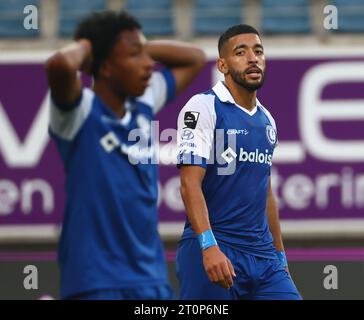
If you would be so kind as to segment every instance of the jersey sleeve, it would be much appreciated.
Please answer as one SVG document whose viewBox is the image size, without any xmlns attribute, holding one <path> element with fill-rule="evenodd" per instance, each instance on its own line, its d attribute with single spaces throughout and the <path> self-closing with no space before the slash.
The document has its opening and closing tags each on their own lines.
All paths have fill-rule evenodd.
<svg viewBox="0 0 364 320">
<path fill-rule="evenodd" d="M 271 125 L 274 129 L 276 133 L 276 140 L 275 147 L 277 146 L 279 141 L 278 138 L 278 133 L 276 123 L 273 117 L 269 111 L 263 106 L 261 105 L 259 101 L 258 102 L 258 103 L 260 107 L 263 111 L 267 117 Z"/>
<path fill-rule="evenodd" d="M 211 151 L 213 147 L 214 132 L 216 123 L 216 115 L 214 107 L 214 96 L 202 94 L 192 97 L 182 109 L 179 114 L 177 128 L 177 152 L 178 150 L 177 166 L 183 165 L 183 164 L 196 165 L 206 168 L 211 155 Z"/>
<path fill-rule="evenodd" d="M 269 111 L 263 106 L 261 105 L 259 101 L 258 102 L 258 103 L 261 108 L 267 117 L 271 125 L 274 129 L 276 133 L 276 142 L 274 146 L 274 150 L 277 146 L 279 141 L 278 139 L 278 135 L 276 123 L 273 117 Z M 271 167 L 269 167 L 268 177 L 269 176 L 271 176 Z"/>
<path fill-rule="evenodd" d="M 150 80 L 150 84 L 145 91 L 143 95 L 137 98 L 137 100 L 149 106 L 153 109 L 153 113 L 155 114 L 158 112 L 168 103 L 175 97 L 176 93 L 176 85 L 174 75 L 170 69 L 165 69 L 161 71 L 154 71 Z"/>
<path fill-rule="evenodd" d="M 50 122 L 49 124 L 51 133 L 58 137 L 69 141 L 73 140 L 82 127 L 84 123 L 88 117 L 91 111 L 94 94 L 89 88 L 84 88 L 80 96 L 75 103 L 71 106 L 64 106 L 57 104 L 50 96 Z"/>
</svg>

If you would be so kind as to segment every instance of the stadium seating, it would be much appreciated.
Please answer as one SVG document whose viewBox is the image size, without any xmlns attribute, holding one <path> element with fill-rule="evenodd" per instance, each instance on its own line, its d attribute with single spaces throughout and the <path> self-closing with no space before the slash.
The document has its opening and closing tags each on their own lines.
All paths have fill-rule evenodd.
<svg viewBox="0 0 364 320">
<path fill-rule="evenodd" d="M 262 11 L 262 23 L 261 30 L 267 34 L 279 34 L 302 33 L 307 33 L 311 32 L 310 4 L 310 0 L 262 0 L 261 13 Z"/>
<path fill-rule="evenodd" d="M 39 30 L 40 26 L 38 20 L 38 29 L 31 29 L 29 30 L 25 29 L 23 22 L 25 17 L 28 15 L 24 13 L 24 7 L 31 4 L 38 7 L 38 0 L 31 0 L 33 1 L 25 0 L 9 0 L 5 1 L 0 1 L 0 37 L 17 37 L 15 38 L 24 37 L 35 37 L 39 36 Z M 37 13 L 40 15 L 40 12 Z"/>
<path fill-rule="evenodd" d="M 169 0 L 127 0 L 124 9 L 125 9 L 138 19 L 142 26 L 143 32 L 148 36 L 152 36 L 156 35 L 161 36 L 173 35 L 175 33 L 174 29 L 173 8 L 173 1 Z"/>
<path fill-rule="evenodd" d="M 329 3 L 336 6 L 338 10 L 338 29 L 333 31 L 346 33 L 349 32 L 364 32 L 364 0 L 333 0 Z"/>
<path fill-rule="evenodd" d="M 237 24 L 242 23 L 242 6 L 244 1 L 240 0 L 195 0 L 195 9 L 193 23 L 194 21 L 194 31 L 196 35 L 212 35 L 221 34 L 224 30 L 233 25 Z"/>
<path fill-rule="evenodd" d="M 313 5 L 313 0 L 259 0 L 253 2 L 245 0 L 122 0 L 119 5 L 122 9 L 126 9 L 141 22 L 144 33 L 148 36 L 174 36 L 188 33 L 187 37 L 210 36 L 217 36 L 229 26 L 245 22 L 247 17 L 256 19 L 259 11 L 261 19 L 254 24 L 266 35 L 293 34 L 308 34 L 315 32 L 312 21 L 317 26 L 319 14 Z M 30 38 L 39 37 L 43 34 L 57 35 L 61 37 L 71 37 L 77 24 L 84 16 L 93 11 L 105 10 L 111 6 L 111 0 L 55 0 L 48 2 L 48 0 L 0 0 L 0 38 Z M 338 10 L 338 30 L 330 30 L 336 33 L 364 33 L 364 0 L 319 0 L 323 3 L 336 6 Z M 30 4 L 38 7 L 38 30 L 26 30 L 23 23 L 27 15 L 24 11 L 24 7 Z M 42 34 L 42 22 L 49 18 L 55 23 Z M 181 14 L 185 14 L 187 19 L 181 19 Z M 55 6 L 51 11 L 49 3 Z M 112 8 L 118 4 L 114 0 Z M 252 8 L 252 15 L 249 14 Z M 181 1 L 185 1 L 181 6 Z M 48 8 L 43 10 L 43 6 Z M 58 28 L 54 28 L 56 24 Z"/>
<path fill-rule="evenodd" d="M 86 15 L 93 11 L 104 10 L 107 8 L 107 0 L 59 0 L 59 27 L 58 32 L 60 36 L 65 37 L 72 36 L 78 22 Z"/>
</svg>

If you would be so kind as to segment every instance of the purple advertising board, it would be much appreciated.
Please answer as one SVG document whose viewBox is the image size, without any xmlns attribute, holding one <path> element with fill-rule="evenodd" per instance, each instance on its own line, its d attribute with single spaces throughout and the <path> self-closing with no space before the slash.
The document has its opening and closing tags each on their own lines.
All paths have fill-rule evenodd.
<svg viewBox="0 0 364 320">
<path fill-rule="evenodd" d="M 263 87 L 258 93 L 258 98 L 270 111 L 277 122 L 279 141 L 274 157 L 272 171 L 272 183 L 279 202 L 282 220 L 327 219 L 343 219 L 364 218 L 364 56 L 326 56 L 322 54 L 318 57 L 302 56 L 293 57 L 285 56 L 268 57 L 266 80 Z M 47 133 L 48 110 L 47 105 L 47 86 L 42 59 L 10 61 L 0 61 L 0 226 L 15 225 L 21 226 L 42 225 L 60 225 L 64 202 L 64 174 L 62 164 L 55 147 Z M 175 150 L 167 138 L 161 145 L 160 186 L 159 198 L 160 218 L 161 222 L 181 222 L 186 218 L 179 192 L 179 179 L 176 167 L 170 160 L 175 158 Z M 210 88 L 218 77 L 213 58 L 193 83 L 158 115 L 160 135 L 168 128 L 176 128 L 177 113 L 192 95 Z"/>
</svg>

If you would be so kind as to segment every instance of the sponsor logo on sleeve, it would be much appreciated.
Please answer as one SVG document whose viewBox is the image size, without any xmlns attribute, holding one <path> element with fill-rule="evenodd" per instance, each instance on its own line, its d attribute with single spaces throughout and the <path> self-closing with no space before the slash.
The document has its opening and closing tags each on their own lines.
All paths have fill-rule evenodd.
<svg viewBox="0 0 364 320">
<path fill-rule="evenodd" d="M 194 135 L 192 131 L 187 129 L 188 130 L 184 130 L 181 135 L 182 140 L 192 140 L 194 137 Z"/>
<path fill-rule="evenodd" d="M 199 112 L 189 111 L 184 113 L 184 122 L 185 128 L 195 129 L 196 127 L 199 116 Z"/>
</svg>

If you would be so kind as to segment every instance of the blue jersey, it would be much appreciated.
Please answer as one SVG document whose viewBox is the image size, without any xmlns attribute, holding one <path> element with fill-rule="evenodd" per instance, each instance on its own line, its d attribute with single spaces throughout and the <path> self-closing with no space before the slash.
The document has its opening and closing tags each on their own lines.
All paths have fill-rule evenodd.
<svg viewBox="0 0 364 320">
<path fill-rule="evenodd" d="M 156 162 L 151 160 L 153 155 L 150 136 L 150 125 L 155 113 L 165 105 L 175 94 L 175 80 L 170 70 L 153 73 L 150 83 L 143 96 L 126 100 L 126 114 L 120 119 L 108 108 L 94 92 L 87 88 L 83 89 L 81 98 L 71 110 L 67 110 L 51 101 L 50 125 L 50 133 L 56 144 L 64 164 L 66 175 L 66 201 L 59 250 L 59 259 L 61 283 L 61 294 L 63 298 L 93 290 L 130 287 L 168 283 L 168 277 L 162 244 L 157 229 L 157 184 L 158 174 Z M 141 140 L 147 141 L 142 145 L 135 142 Z"/>
<path fill-rule="evenodd" d="M 207 205 L 211 227 L 218 242 L 257 256 L 276 259 L 276 254 L 267 220 L 266 206 L 268 187 L 268 182 L 274 149 L 277 143 L 277 132 L 275 122 L 269 112 L 258 101 L 256 106 L 251 112 L 236 103 L 223 82 L 219 82 L 209 91 L 192 97 L 181 111 L 178 120 L 178 163 L 199 165 L 207 169 L 202 184 L 202 189 Z M 195 237 L 192 227 L 187 219 L 181 240 Z"/>
</svg>

